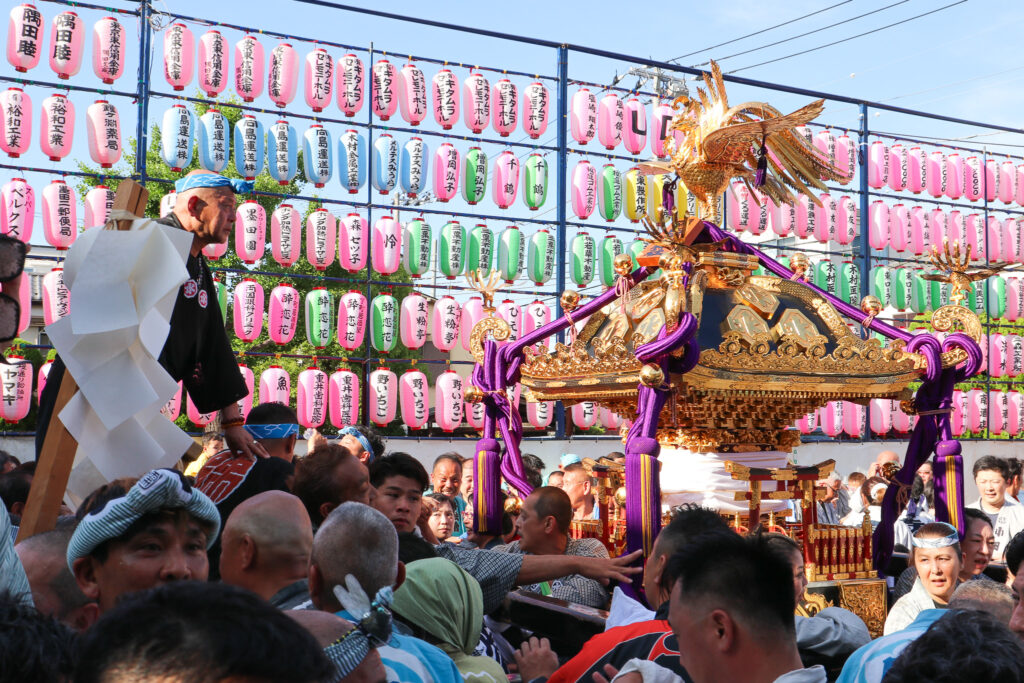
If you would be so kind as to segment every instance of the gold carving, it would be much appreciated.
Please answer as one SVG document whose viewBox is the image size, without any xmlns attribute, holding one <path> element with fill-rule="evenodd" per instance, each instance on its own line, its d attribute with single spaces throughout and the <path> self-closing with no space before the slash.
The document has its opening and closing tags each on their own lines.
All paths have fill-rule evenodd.
<svg viewBox="0 0 1024 683">
<path fill-rule="evenodd" d="M 723 323 L 723 336 L 730 331 L 739 333 L 741 339 L 749 346 L 754 346 L 756 343 L 755 339 L 761 337 L 768 337 L 769 333 L 768 325 L 753 309 L 746 305 L 741 304 L 735 306 L 729 311 Z"/>
<path fill-rule="evenodd" d="M 471 352 L 477 363 L 483 363 L 485 358 L 483 343 L 488 333 L 492 335 L 495 340 L 500 341 L 507 340 L 511 334 L 511 329 L 506 321 L 498 317 L 489 316 L 477 323 L 472 329 L 470 337 L 470 346 Z"/>
<path fill-rule="evenodd" d="M 806 589 L 796 610 L 796 614 L 805 617 L 812 617 L 818 614 L 822 610 L 835 605 L 822 594 L 808 592 Z"/>
<path fill-rule="evenodd" d="M 741 302 L 749 306 L 759 313 L 766 320 L 770 320 L 774 315 L 780 304 L 779 299 L 771 293 L 750 283 L 746 283 L 736 289 L 735 294 L 736 298 Z"/>
<path fill-rule="evenodd" d="M 839 582 L 840 606 L 856 614 L 865 622 L 872 638 L 876 638 L 882 635 L 887 614 L 886 601 L 886 585 L 884 580 L 876 579 L 859 580 Z"/>
</svg>

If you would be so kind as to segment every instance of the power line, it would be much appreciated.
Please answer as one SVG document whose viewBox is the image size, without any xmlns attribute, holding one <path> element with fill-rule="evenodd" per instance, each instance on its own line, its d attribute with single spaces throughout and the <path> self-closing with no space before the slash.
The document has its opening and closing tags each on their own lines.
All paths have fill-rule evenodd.
<svg viewBox="0 0 1024 683">
<path fill-rule="evenodd" d="M 958 0 L 958 1 L 924 13 L 916 15 L 900 21 L 836 41 L 774 59 L 732 70 L 727 73 L 734 74 L 749 69 L 781 61 L 846 42 L 912 21 L 944 10 L 957 5 L 967 2 L 967 0 Z"/>
<path fill-rule="evenodd" d="M 667 61 L 670 62 L 676 62 L 681 59 L 737 42 L 799 21 L 849 3 L 852 0 L 843 0 L 843 1 L 822 9 L 770 27 L 742 36 L 738 38 L 683 55 Z"/>
</svg>

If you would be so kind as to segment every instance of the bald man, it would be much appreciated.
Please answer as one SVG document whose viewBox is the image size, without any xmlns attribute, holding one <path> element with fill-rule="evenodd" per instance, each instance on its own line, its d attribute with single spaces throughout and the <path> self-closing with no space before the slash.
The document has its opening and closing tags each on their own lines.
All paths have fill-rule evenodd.
<svg viewBox="0 0 1024 683">
<path fill-rule="evenodd" d="M 886 450 L 881 452 L 877 455 L 876 460 L 869 468 L 867 477 L 878 476 L 883 476 L 882 466 L 889 463 L 895 463 L 898 467 L 900 463 L 900 456 L 895 452 L 890 450 Z"/>
<path fill-rule="evenodd" d="M 278 608 L 287 610 L 309 600 L 307 577 L 313 538 L 311 522 L 302 502 L 296 497 L 283 491 L 268 491 L 252 497 L 239 504 L 227 519 L 222 536 L 220 571 L 222 581 L 251 590 Z"/>
<path fill-rule="evenodd" d="M 23 566 L 30 585 L 34 604 L 41 613 L 55 618 L 77 631 L 83 631 L 98 618 L 99 608 L 96 602 L 88 599 L 78 585 L 67 564 L 67 547 L 74 530 L 73 517 L 68 524 L 62 517 L 56 529 L 31 536 L 15 546 L 15 550 Z"/>
</svg>

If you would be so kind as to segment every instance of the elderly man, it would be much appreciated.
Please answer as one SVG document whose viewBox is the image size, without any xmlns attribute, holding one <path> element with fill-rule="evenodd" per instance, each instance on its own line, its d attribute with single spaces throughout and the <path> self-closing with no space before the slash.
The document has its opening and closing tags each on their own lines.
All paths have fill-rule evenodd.
<svg viewBox="0 0 1024 683">
<path fill-rule="evenodd" d="M 840 476 L 834 472 L 816 485 L 825 489 L 825 497 L 817 502 L 818 522 L 823 524 L 838 525 L 842 517 L 848 514 L 850 510 L 848 502 L 843 501 L 841 494 L 842 484 Z"/>
<path fill-rule="evenodd" d="M 197 169 L 175 182 L 176 203 L 172 213 L 157 221 L 193 233 L 193 241 L 186 265 L 189 279 L 181 286 L 171 317 L 168 336 L 158 359 L 160 364 L 175 381 L 181 382 L 199 412 L 207 413 L 219 410 L 225 441 L 232 451 L 252 457 L 266 457 L 267 453 L 243 427 L 245 423 L 237 403 L 249 393 L 238 369 L 217 302 L 217 290 L 201 250 L 208 244 L 225 244 L 234 227 L 236 211 L 236 192 L 251 192 L 252 184 Z M 64 371 L 64 365 L 58 356 L 51 368 L 48 381 L 40 401 L 36 442 L 37 459 L 40 454 Z"/>
<path fill-rule="evenodd" d="M 366 425 L 350 426 L 339 429 L 337 444 L 345 448 L 362 463 L 368 467 L 373 460 L 383 455 L 385 448 L 385 441 L 373 427 Z M 331 442 L 317 430 L 313 428 L 308 438 L 307 453 L 310 453 Z"/>
<path fill-rule="evenodd" d="M 569 464 L 564 467 L 563 483 L 561 488 L 569 497 L 572 509 L 572 518 L 577 520 L 600 519 L 599 509 L 596 505 L 595 497 L 592 492 L 592 481 L 583 464 L 578 462 Z"/>
<path fill-rule="evenodd" d="M 42 613 L 55 618 L 77 631 L 82 631 L 96 620 L 97 604 L 87 599 L 80 589 L 67 564 L 67 547 L 74 530 L 74 518 L 63 518 L 56 529 L 31 536 L 15 546 L 15 551 L 20 559 L 31 588 L 33 601 L 37 609 Z"/>
<path fill-rule="evenodd" d="M 342 503 L 351 501 L 370 504 L 374 491 L 370 483 L 367 467 L 344 447 L 335 442 L 320 447 L 300 460 L 297 465 L 292 491 L 300 499 L 306 510 L 315 530 L 333 509 Z"/>
</svg>

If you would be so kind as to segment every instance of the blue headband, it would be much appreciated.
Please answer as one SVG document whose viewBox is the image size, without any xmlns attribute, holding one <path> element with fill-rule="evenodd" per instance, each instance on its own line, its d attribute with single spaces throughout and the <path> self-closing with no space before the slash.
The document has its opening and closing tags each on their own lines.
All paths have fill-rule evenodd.
<svg viewBox="0 0 1024 683">
<path fill-rule="evenodd" d="M 252 193 L 254 186 L 254 182 L 237 179 L 230 179 L 222 175 L 211 173 L 198 173 L 183 177 L 175 182 L 175 191 L 179 193 L 198 188 L 230 187 L 237 194 L 243 194 Z"/>
<path fill-rule="evenodd" d="M 911 538 L 912 546 L 920 548 L 939 548 L 952 546 L 960 542 L 957 530 L 950 524 L 943 522 L 937 522 L 949 529 L 949 535 L 938 538 L 918 538 L 916 535 Z"/>
<path fill-rule="evenodd" d="M 338 431 L 339 437 L 348 435 L 357 439 L 363 448 L 369 455 L 370 462 L 374 459 L 375 455 L 374 451 L 369 441 L 366 436 L 362 434 L 359 430 L 352 426 L 348 426 Z"/>
<path fill-rule="evenodd" d="M 275 439 L 282 439 L 299 433 L 299 424 L 247 424 L 243 426 L 256 440 Z"/>
</svg>

